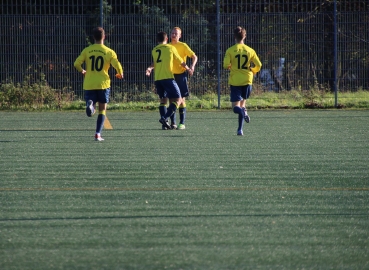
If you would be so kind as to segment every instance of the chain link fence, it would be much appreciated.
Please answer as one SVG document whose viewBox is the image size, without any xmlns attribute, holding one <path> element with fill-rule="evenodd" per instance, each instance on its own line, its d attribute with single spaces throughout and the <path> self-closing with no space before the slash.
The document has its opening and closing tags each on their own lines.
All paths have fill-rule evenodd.
<svg viewBox="0 0 369 270">
<path fill-rule="evenodd" d="M 340 1 L 304 1 L 290 0 L 273 1 L 240 0 L 210 1 L 206 0 L 178 1 L 157 0 L 143 1 L 55 0 L 12 1 L 4 0 L 0 3 L 0 22 L 3 27 L 0 66 L 0 83 L 30 84 L 42 81 L 57 91 L 71 93 L 74 99 L 83 99 L 82 78 L 73 66 L 74 61 L 81 51 L 92 42 L 90 34 L 93 27 L 102 24 L 107 33 L 106 44 L 116 51 L 125 71 L 125 79 L 121 81 L 115 79 L 111 69 L 113 101 L 118 102 L 157 100 L 154 92 L 153 77 L 147 78 L 144 71 L 151 62 L 151 50 L 156 45 L 155 36 L 158 31 L 170 32 L 175 25 L 183 30 L 181 41 L 186 42 L 198 55 L 198 63 L 194 74 L 189 81 L 192 97 L 201 98 L 205 95 L 229 95 L 229 88 L 227 82 L 228 72 L 221 68 L 224 54 L 227 48 L 234 43 L 232 31 L 234 27 L 239 25 L 245 27 L 247 31 L 246 44 L 255 49 L 263 64 L 262 71 L 255 77 L 254 88 L 263 91 L 272 91 L 309 90 L 314 89 L 334 91 L 336 86 L 340 91 L 369 90 L 369 3 L 365 1 L 344 0 Z"/>
</svg>

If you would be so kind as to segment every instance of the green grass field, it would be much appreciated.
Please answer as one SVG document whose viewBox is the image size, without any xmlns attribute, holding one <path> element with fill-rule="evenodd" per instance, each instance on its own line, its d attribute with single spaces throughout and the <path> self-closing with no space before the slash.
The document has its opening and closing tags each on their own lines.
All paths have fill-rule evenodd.
<svg viewBox="0 0 369 270">
<path fill-rule="evenodd" d="M 108 112 L 109 119 L 114 129 L 103 131 L 104 142 L 95 142 L 93 138 L 96 118 L 87 118 L 83 112 L 46 112 L 42 113 L 0 112 L 0 204 L 0 269 L 251 269 L 369 269 L 369 111 L 313 110 L 292 111 L 249 111 L 251 123 L 245 124 L 244 137 L 236 136 L 237 123 L 236 115 L 231 112 L 189 112 L 185 130 L 162 131 L 157 112 Z"/>
</svg>

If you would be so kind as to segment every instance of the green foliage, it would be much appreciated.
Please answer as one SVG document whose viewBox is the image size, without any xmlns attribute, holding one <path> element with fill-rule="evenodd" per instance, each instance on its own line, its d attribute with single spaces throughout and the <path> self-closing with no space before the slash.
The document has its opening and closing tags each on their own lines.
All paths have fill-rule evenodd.
<svg viewBox="0 0 369 270">
<path fill-rule="evenodd" d="M 58 89 L 52 88 L 45 79 L 45 75 L 41 73 L 36 80 L 37 74 L 30 75 L 25 77 L 23 82 L 15 84 L 11 81 L 4 82 L 0 86 L 0 110 L 53 110 L 57 109 L 70 110 L 85 110 L 85 102 L 77 98 L 72 90 L 68 88 Z M 247 103 L 247 107 L 251 109 L 293 109 L 316 108 L 326 109 L 331 108 L 335 108 L 335 95 L 329 91 L 314 89 L 304 91 L 302 90 L 282 91 L 278 93 L 271 91 L 263 91 L 256 83 L 254 89 Z M 210 76 L 204 78 L 190 79 L 191 96 L 186 99 L 187 108 L 190 110 L 203 110 L 230 109 L 231 105 L 228 88 L 222 86 L 221 95 L 218 100 L 217 87 L 217 80 Z M 140 85 L 132 84 L 123 88 L 115 86 L 111 95 L 111 100 L 108 106 L 109 110 L 130 110 L 134 111 L 151 110 L 156 110 L 158 106 L 158 98 L 153 89 L 146 85 Z M 338 108 L 369 108 L 369 91 L 360 90 L 355 92 L 338 92 Z"/>
<path fill-rule="evenodd" d="M 165 15 L 163 10 L 156 6 L 147 6 L 143 4 L 138 6 L 141 10 L 142 14 L 140 20 L 136 20 L 135 18 L 132 18 L 134 22 L 135 28 L 138 33 L 145 33 L 145 35 L 140 35 L 137 37 L 132 37 L 132 43 L 136 44 L 149 44 L 156 45 L 156 33 L 160 31 L 164 31 L 168 33 L 171 27 L 171 23 L 166 15 Z M 142 24 L 143 21 L 148 21 L 153 23 L 146 24 Z"/>
<path fill-rule="evenodd" d="M 195 53 L 206 51 L 207 47 L 211 40 L 211 35 L 209 27 L 209 22 L 203 15 L 199 14 L 195 14 L 187 15 L 189 14 L 184 14 L 179 25 L 182 31 L 182 38 L 192 49 Z"/>
<path fill-rule="evenodd" d="M 69 107 L 70 102 L 74 99 L 74 94 L 66 89 L 60 90 L 53 89 L 47 82 L 44 74 L 40 74 L 40 79 L 35 80 L 29 76 L 25 77 L 22 83 L 18 83 L 16 84 L 11 81 L 0 84 L 0 109 L 21 109 L 28 110 L 51 109 L 61 109 L 67 103 Z"/>
<path fill-rule="evenodd" d="M 104 28 L 106 35 L 110 35 L 108 34 L 113 30 L 114 26 L 113 25 L 108 23 L 112 10 L 112 6 L 105 0 L 103 0 L 102 4 L 103 10 L 103 17 L 101 21 L 100 14 L 101 16 L 100 10 L 100 6 L 98 6 L 92 10 L 86 13 L 90 15 L 89 16 L 87 20 L 87 25 L 89 25 L 89 27 L 88 31 L 92 30 L 93 28 L 97 26 L 101 26 Z M 90 37 L 87 32 L 86 37 L 86 41 L 88 45 L 93 45 L 94 41 L 91 36 Z M 109 40 L 105 40 L 104 44 L 110 48 L 110 44 Z"/>
</svg>

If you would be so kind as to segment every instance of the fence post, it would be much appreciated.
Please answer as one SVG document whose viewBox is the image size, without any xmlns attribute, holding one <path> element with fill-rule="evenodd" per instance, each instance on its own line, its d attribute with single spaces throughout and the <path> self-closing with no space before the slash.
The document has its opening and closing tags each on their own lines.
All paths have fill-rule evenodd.
<svg viewBox="0 0 369 270">
<path fill-rule="evenodd" d="M 338 105 L 338 84 L 337 86 L 338 78 L 338 50 L 337 52 L 338 48 L 338 39 L 337 34 L 338 36 L 337 29 L 337 0 L 335 0 L 334 3 L 334 9 L 333 13 L 334 21 L 334 84 L 335 102 L 335 106 L 337 109 Z"/>
<path fill-rule="evenodd" d="M 217 52 L 218 50 L 217 57 L 217 77 L 218 83 L 217 83 L 218 101 L 218 109 L 220 109 L 220 86 L 221 80 L 220 76 L 221 70 L 220 46 L 220 7 L 219 0 L 216 1 L 217 9 Z"/>
<path fill-rule="evenodd" d="M 103 27 L 103 0 L 100 0 L 100 27 Z"/>
</svg>

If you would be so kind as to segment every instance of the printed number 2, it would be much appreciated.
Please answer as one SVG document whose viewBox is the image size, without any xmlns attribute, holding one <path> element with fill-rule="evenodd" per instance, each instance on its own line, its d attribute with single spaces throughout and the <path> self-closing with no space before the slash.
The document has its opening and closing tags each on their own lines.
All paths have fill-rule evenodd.
<svg viewBox="0 0 369 270">
<path fill-rule="evenodd" d="M 158 54 L 158 56 L 156 62 L 159 63 L 163 61 L 160 59 L 161 55 L 161 50 L 157 49 L 156 51 Z"/>
<path fill-rule="evenodd" d="M 238 60 L 238 69 L 249 69 L 246 66 L 246 64 L 248 60 L 248 59 L 247 55 L 242 55 L 239 54 L 235 56 Z M 241 67 L 241 55 L 242 57 L 243 59 L 244 57 L 244 61 Z"/>
<path fill-rule="evenodd" d="M 103 57 L 101 56 L 96 57 L 96 60 L 94 55 L 90 56 L 90 57 L 92 64 L 91 70 L 93 71 L 95 70 L 97 71 L 101 71 L 103 69 L 104 61 Z"/>
</svg>

